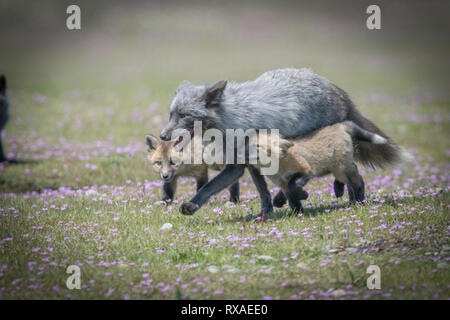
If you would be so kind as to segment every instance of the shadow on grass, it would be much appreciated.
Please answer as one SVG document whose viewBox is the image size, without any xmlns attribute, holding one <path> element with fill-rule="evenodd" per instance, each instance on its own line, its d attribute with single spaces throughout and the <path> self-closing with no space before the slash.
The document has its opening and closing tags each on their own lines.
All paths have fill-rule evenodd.
<svg viewBox="0 0 450 320">
<path fill-rule="evenodd" d="M 333 214 L 336 210 L 349 207 L 356 208 L 361 207 L 366 208 L 370 208 L 371 205 L 385 205 L 393 207 L 391 208 L 396 208 L 417 203 L 423 200 L 423 198 L 414 196 L 408 197 L 398 198 L 394 200 L 391 195 L 380 199 L 385 201 L 383 202 L 373 202 L 369 200 L 369 202 L 363 203 L 352 204 L 346 201 L 332 204 L 320 205 L 316 207 L 305 207 L 302 216 L 305 217 L 315 217 L 319 215 Z M 299 216 L 289 209 L 285 208 L 276 210 L 270 214 L 264 215 L 264 222 L 268 221 Z M 257 214 L 252 213 L 246 216 L 238 215 L 225 220 L 225 222 L 232 223 L 245 221 L 246 222 L 261 222 L 261 219 L 257 218 Z"/>
<path fill-rule="evenodd" d="M 304 208 L 304 213 L 303 211 L 302 216 L 307 217 L 313 217 L 319 214 L 331 214 L 336 209 L 348 207 L 348 203 L 344 203 L 338 204 L 321 205 L 317 207 L 311 208 Z M 299 217 L 299 215 L 295 213 L 290 209 L 284 208 L 286 209 L 282 209 L 274 210 L 272 213 L 265 215 L 263 220 L 264 222 L 293 217 Z M 246 216 L 236 215 L 224 221 L 230 223 L 243 222 L 241 221 L 250 222 L 261 222 L 261 218 L 257 218 L 257 214 L 249 214 Z M 328 212 L 325 210 L 329 210 Z"/>
<path fill-rule="evenodd" d="M 60 186 L 60 183 L 56 181 L 52 180 L 41 179 L 38 181 L 31 181 L 23 179 L 18 177 L 14 179 L 6 179 L 0 176 L 0 192 L 12 192 L 17 193 L 35 191 L 39 193 L 47 189 L 57 190 Z M 29 159 L 9 159 L 5 162 L 7 166 L 16 166 L 32 164 L 38 164 L 43 162 L 39 160 Z"/>
<path fill-rule="evenodd" d="M 401 207 L 404 205 L 409 205 L 417 203 L 421 203 L 427 197 L 419 197 L 415 196 L 407 197 L 397 198 L 394 200 L 392 196 L 387 196 L 387 197 L 380 199 L 385 201 L 383 203 L 379 202 L 373 202 L 373 203 L 391 206 L 391 207 L 396 208 Z M 444 194 L 444 191 L 440 191 L 439 194 Z"/>
<path fill-rule="evenodd" d="M 45 190 L 57 190 L 62 186 L 57 181 L 49 180 L 40 180 L 39 182 L 31 181 L 25 181 L 21 180 L 16 182 L 16 181 L 9 180 L 0 178 L 0 192 L 11 193 L 9 192 L 18 193 L 31 192 L 35 191 L 39 193 Z"/>
<path fill-rule="evenodd" d="M 39 163 L 39 161 L 34 159 L 8 159 L 5 164 L 12 165 L 29 164 L 35 164 Z"/>
</svg>

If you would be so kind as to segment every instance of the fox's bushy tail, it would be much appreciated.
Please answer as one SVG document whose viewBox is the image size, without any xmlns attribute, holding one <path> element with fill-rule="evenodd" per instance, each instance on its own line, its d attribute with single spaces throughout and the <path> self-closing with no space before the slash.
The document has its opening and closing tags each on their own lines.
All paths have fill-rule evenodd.
<svg viewBox="0 0 450 320">
<path fill-rule="evenodd" d="M 372 122 L 361 114 L 356 108 L 346 93 L 341 88 L 335 87 L 339 92 L 340 98 L 346 109 L 346 120 L 350 121 L 357 125 L 362 131 L 358 131 L 360 137 L 364 137 L 364 131 L 377 135 L 375 139 L 378 143 L 373 142 L 372 140 L 362 139 L 357 140 L 355 144 L 355 157 L 357 161 L 366 166 L 374 168 L 383 168 L 388 166 L 397 165 L 406 161 L 410 161 L 412 157 L 405 149 L 399 146 L 383 132 Z M 381 142 L 380 138 L 386 139 L 386 143 L 379 143 Z"/>
</svg>

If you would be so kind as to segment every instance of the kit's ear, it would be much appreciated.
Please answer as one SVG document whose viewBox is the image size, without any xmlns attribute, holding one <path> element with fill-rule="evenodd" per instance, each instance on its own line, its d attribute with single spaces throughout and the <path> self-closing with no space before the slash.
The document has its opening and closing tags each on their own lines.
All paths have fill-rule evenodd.
<svg viewBox="0 0 450 320">
<path fill-rule="evenodd" d="M 221 99 L 223 91 L 225 88 L 227 84 L 227 80 L 221 80 L 211 86 L 207 86 L 204 93 L 201 98 L 205 100 L 205 105 L 207 108 L 216 106 L 220 104 Z"/>
<path fill-rule="evenodd" d="M 6 92 L 6 78 L 3 74 L 1 75 L 0 76 L 0 94 L 3 94 L 3 96 Z"/>
<path fill-rule="evenodd" d="M 290 148 L 294 145 L 293 142 L 290 141 L 285 139 L 280 139 L 279 141 L 280 155 L 285 156 L 287 152 L 289 148 Z"/>
<path fill-rule="evenodd" d="M 155 151 L 160 142 L 159 138 L 156 137 L 150 134 L 145 136 L 146 144 L 148 148 L 147 150 L 148 152 L 152 152 Z"/>
</svg>

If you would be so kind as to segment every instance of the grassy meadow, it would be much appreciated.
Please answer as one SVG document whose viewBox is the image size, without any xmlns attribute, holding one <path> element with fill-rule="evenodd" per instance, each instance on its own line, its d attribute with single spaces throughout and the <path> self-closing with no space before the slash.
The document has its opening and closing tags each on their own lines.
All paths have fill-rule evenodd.
<svg viewBox="0 0 450 320">
<path fill-rule="evenodd" d="M 206 5 L 198 2 L 177 4 L 100 2 L 97 6 L 81 1 L 82 31 L 67 31 L 64 1 L 35 4 L 6 1 L 0 12 L 0 38 L 4 44 L 0 52 L 0 73 L 7 75 L 12 116 L 1 136 L 8 157 L 22 160 L 21 164 L 0 164 L 0 299 L 450 299 L 450 215 L 450 133 L 449 58 L 447 3 L 435 1 L 383 3 L 382 30 L 370 31 L 365 26 L 365 2 L 349 2 L 343 5 L 323 2 L 317 4 L 282 2 L 277 4 L 228 2 Z M 195 195 L 195 182 L 181 178 L 175 201 L 168 205 L 160 203 L 162 182 L 147 161 L 143 137 L 148 133 L 158 134 L 168 120 L 168 106 L 178 84 L 184 79 L 200 83 L 226 79 L 238 81 L 252 80 L 265 71 L 282 67 L 310 67 L 348 92 L 358 109 L 413 155 L 414 160 L 399 167 L 380 170 L 360 168 L 366 184 L 367 200 L 364 205 L 349 205 L 347 194 L 337 202 L 332 191 L 332 177 L 313 180 L 306 188 L 310 195 L 303 214 L 291 215 L 287 206 L 261 221 L 246 220 L 247 214 L 260 212 L 258 193 L 247 173 L 241 180 L 241 204 L 228 203 L 228 190 L 215 196 L 193 216 L 181 216 L 178 205 Z M 366 285 L 369 265 L 378 265 L 381 271 L 381 289 L 369 290 Z M 81 289 L 68 290 L 66 269 L 77 264 L 81 271 Z M 161 227 L 166 223 L 173 225 L 169 231 Z M 273 196 L 279 190 L 270 184 Z"/>
</svg>

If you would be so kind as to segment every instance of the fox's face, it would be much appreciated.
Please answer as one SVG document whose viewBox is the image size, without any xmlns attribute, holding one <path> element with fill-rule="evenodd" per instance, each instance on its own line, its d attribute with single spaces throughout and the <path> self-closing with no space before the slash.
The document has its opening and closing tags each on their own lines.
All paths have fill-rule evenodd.
<svg viewBox="0 0 450 320">
<path fill-rule="evenodd" d="M 146 135 L 146 144 L 148 148 L 148 158 L 154 170 L 159 173 L 161 178 L 164 182 L 168 182 L 172 181 L 175 176 L 176 171 L 178 170 L 182 163 L 182 155 L 180 152 L 176 152 L 173 147 L 175 142 L 169 141 L 160 141 L 158 138 L 151 135 Z"/>
<path fill-rule="evenodd" d="M 161 133 L 160 138 L 165 141 L 171 140 L 173 136 L 177 134 L 176 130 L 183 129 L 189 131 L 192 137 L 194 125 L 194 121 L 202 121 L 203 130 L 209 128 L 213 120 L 216 109 L 220 104 L 222 93 L 226 86 L 227 82 L 222 80 L 213 85 L 195 85 L 185 81 L 182 82 L 175 92 L 175 95 L 170 106 L 170 116 L 168 124 Z M 183 137 L 181 135 L 175 142 L 175 147 L 183 141 Z"/>
</svg>

